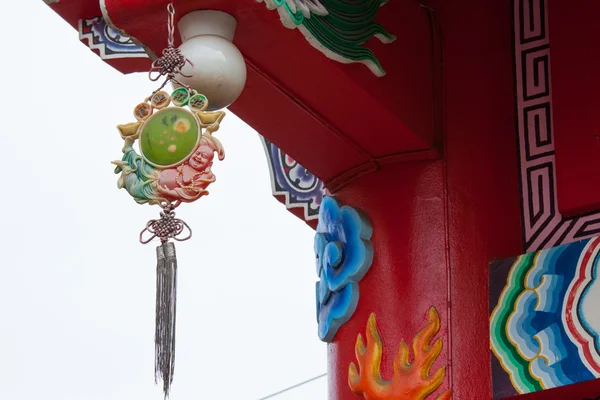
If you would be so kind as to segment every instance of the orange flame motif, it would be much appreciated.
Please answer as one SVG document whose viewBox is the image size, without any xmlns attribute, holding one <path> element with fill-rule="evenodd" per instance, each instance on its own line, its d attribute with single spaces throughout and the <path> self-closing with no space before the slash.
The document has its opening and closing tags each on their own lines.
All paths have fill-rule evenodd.
<svg viewBox="0 0 600 400">
<path fill-rule="evenodd" d="M 375 314 L 371 314 L 368 321 L 366 335 L 367 347 L 361 334 L 358 335 L 356 343 L 356 355 L 360 369 L 360 374 L 355 364 L 351 363 L 349 367 L 349 385 L 353 392 L 367 400 L 424 400 L 441 386 L 445 377 L 446 367 L 442 367 L 430 375 L 430 369 L 444 347 L 440 337 L 431 344 L 431 342 L 440 329 L 440 320 L 435 307 L 431 307 L 428 313 L 429 320 L 427 324 L 413 339 L 414 361 L 409 361 L 409 347 L 405 340 L 401 341 L 398 352 L 394 361 L 394 370 L 392 380 L 388 382 L 381 377 L 381 364 L 383 349 L 382 341 L 377 327 Z M 453 391 L 448 390 L 438 396 L 437 400 L 451 400 Z"/>
</svg>

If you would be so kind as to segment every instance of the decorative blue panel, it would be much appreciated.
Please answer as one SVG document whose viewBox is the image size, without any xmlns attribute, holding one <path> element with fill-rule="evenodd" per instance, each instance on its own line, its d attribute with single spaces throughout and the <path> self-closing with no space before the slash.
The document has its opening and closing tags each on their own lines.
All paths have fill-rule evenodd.
<svg viewBox="0 0 600 400">
<path fill-rule="evenodd" d="M 139 58 L 146 58 L 148 57 L 143 47 L 137 44 L 129 37 L 125 36 L 115 29 L 109 26 L 101 16 L 88 19 L 79 20 L 79 34 L 81 42 L 86 40 L 90 49 L 98 51 L 102 59 Z"/>
<path fill-rule="evenodd" d="M 373 259 L 373 248 L 370 240 L 372 235 L 372 227 L 367 216 L 360 211 L 348 206 L 344 206 L 334 198 L 326 196 L 321 206 L 315 240 L 316 266 L 320 280 L 316 285 L 318 332 L 321 341 L 331 342 L 340 327 L 349 320 L 355 311 L 359 300 L 359 283 L 371 267 Z"/>
<path fill-rule="evenodd" d="M 292 158 L 284 153 L 276 146 L 265 138 L 261 136 L 264 145 L 268 160 L 270 169 L 273 195 L 281 200 L 288 209 L 297 208 L 303 209 L 303 219 L 307 222 L 318 220 L 319 209 L 326 192 L 323 182 Z"/>
</svg>

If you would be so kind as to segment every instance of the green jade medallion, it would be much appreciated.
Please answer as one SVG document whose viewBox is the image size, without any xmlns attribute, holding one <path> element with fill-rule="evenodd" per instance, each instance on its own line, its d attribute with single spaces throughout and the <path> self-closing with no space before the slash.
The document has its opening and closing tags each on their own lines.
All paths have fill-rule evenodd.
<svg viewBox="0 0 600 400">
<path fill-rule="evenodd" d="M 199 125 L 195 117 L 189 112 L 183 109 L 177 108 L 167 108 L 157 112 L 147 120 L 141 130 L 140 141 L 140 149 L 143 156 L 150 164 L 161 167 L 167 167 L 180 163 L 189 157 L 195 151 L 200 139 L 200 132 Z"/>
</svg>

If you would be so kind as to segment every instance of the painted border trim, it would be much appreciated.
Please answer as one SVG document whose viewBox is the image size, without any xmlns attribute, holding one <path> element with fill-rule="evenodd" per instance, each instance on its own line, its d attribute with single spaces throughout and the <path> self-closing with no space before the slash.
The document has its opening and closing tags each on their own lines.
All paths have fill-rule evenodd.
<svg viewBox="0 0 600 400">
<path fill-rule="evenodd" d="M 318 221 L 320 208 L 323 198 L 327 195 L 327 191 L 323 182 L 318 178 L 309 172 L 298 163 L 287 165 L 284 160 L 289 157 L 276 146 L 263 136 L 259 135 L 265 151 L 269 167 L 272 192 L 274 197 L 282 202 L 288 210 L 297 209 L 301 209 L 301 218 L 308 223 L 315 223 Z M 304 179 L 311 183 L 306 187 L 300 187 L 298 183 L 290 179 L 290 173 L 294 168 L 304 172 Z"/>
<path fill-rule="evenodd" d="M 78 27 L 79 37 L 80 41 L 86 43 L 91 50 L 96 50 L 103 60 L 130 58 L 148 58 L 145 49 L 135 43 L 132 38 L 123 34 L 110 26 L 103 17 L 99 16 L 91 18 L 79 20 Z"/>
<path fill-rule="evenodd" d="M 518 137 L 521 197 L 522 235 L 525 252 L 532 252 L 596 236 L 600 233 L 600 211 L 591 212 L 574 217 L 563 217 L 558 209 L 554 136 L 552 112 L 551 57 L 551 46 L 549 38 L 548 0 L 513 0 L 516 118 Z M 530 123 L 539 120 L 538 124 Z"/>
</svg>

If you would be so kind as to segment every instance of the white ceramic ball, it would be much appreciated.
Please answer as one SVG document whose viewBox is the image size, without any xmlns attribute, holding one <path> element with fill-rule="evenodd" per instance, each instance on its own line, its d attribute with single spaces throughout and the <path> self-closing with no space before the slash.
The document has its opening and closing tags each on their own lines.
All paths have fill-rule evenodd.
<svg viewBox="0 0 600 400">
<path fill-rule="evenodd" d="M 179 75 L 176 79 L 208 97 L 209 103 L 209 110 L 217 110 L 228 106 L 234 102 L 241 94 L 245 85 L 247 72 L 244 58 L 236 46 L 223 37 L 215 35 L 199 35 L 191 38 L 183 43 L 180 48 L 184 56 L 194 64 L 194 75 L 189 78 Z M 186 75 L 191 75 L 193 69 L 188 65 L 181 71 Z"/>
</svg>

